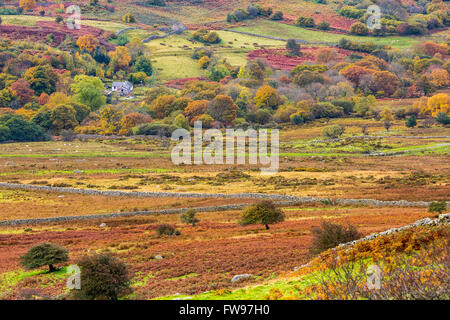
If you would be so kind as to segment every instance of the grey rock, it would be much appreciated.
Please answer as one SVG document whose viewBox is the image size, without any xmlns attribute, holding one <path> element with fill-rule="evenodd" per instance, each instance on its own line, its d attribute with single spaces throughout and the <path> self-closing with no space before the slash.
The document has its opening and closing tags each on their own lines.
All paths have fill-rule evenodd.
<svg viewBox="0 0 450 320">
<path fill-rule="evenodd" d="M 235 275 L 231 280 L 232 283 L 235 283 L 243 280 L 246 279 L 253 277 L 253 275 L 249 274 L 243 274 L 239 275 Z"/>
</svg>

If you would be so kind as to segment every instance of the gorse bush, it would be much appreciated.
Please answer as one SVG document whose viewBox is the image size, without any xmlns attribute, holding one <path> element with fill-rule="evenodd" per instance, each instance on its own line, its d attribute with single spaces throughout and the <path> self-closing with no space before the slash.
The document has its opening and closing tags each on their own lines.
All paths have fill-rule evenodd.
<svg viewBox="0 0 450 320">
<path fill-rule="evenodd" d="M 344 134 L 345 130 L 345 129 L 343 126 L 339 125 L 331 125 L 333 126 L 328 126 L 323 129 L 322 132 L 323 136 L 327 138 L 331 138 L 332 139 L 337 138 L 343 134 Z"/>
<path fill-rule="evenodd" d="M 68 253 L 66 249 L 57 245 L 46 243 L 44 243 L 33 247 L 24 255 L 20 257 L 21 263 L 25 268 L 30 269 L 38 268 L 43 266 L 48 265 L 50 273 L 57 270 L 53 265 L 65 262 L 69 260 Z"/>
<path fill-rule="evenodd" d="M 131 293 L 130 282 L 130 276 L 126 265 L 117 258 L 109 253 L 106 252 L 83 257 L 78 263 L 78 265 L 81 269 L 81 289 L 73 291 L 75 298 L 91 300 L 96 299 L 103 299 L 118 300 L 119 297 Z"/>
<path fill-rule="evenodd" d="M 164 236 L 162 235 L 171 236 L 177 236 L 181 234 L 180 231 L 176 230 L 175 227 L 172 226 L 167 224 L 162 224 L 157 227 L 156 232 L 158 236 Z"/>
<path fill-rule="evenodd" d="M 190 209 L 180 215 L 180 217 L 181 222 L 188 224 L 192 224 L 195 228 L 196 224 L 200 221 L 196 218 L 196 212 L 194 209 Z"/>
<path fill-rule="evenodd" d="M 444 125 L 446 125 L 450 124 L 450 116 L 443 112 L 439 112 L 436 117 L 436 121 Z"/>
<path fill-rule="evenodd" d="M 429 212 L 436 212 L 440 214 L 444 212 L 447 208 L 447 205 L 445 201 L 438 201 L 434 202 L 431 202 L 428 209 Z"/>
<path fill-rule="evenodd" d="M 360 238 L 363 236 L 357 230 L 355 226 L 349 225 L 347 227 L 329 222 L 323 221 L 319 227 L 315 227 L 312 229 L 313 241 L 309 251 L 313 254 L 318 254 L 322 252 L 335 247 L 340 244 L 349 242 Z"/>
</svg>

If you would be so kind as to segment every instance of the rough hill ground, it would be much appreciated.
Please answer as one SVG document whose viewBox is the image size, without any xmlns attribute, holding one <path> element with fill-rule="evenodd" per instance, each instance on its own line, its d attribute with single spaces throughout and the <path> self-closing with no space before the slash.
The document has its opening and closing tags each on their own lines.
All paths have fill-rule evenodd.
<svg viewBox="0 0 450 320">
<path fill-rule="evenodd" d="M 449 223 L 450 219 L 450 214 L 443 214 L 435 219 L 424 219 L 403 227 L 391 229 L 383 232 L 370 235 L 359 240 L 344 244 L 322 253 L 308 263 L 278 278 L 256 286 L 250 286 L 235 290 L 230 287 L 193 296 L 188 296 L 180 294 L 162 298 L 179 300 L 188 299 L 213 300 L 217 299 L 238 300 L 254 299 L 258 300 L 327 299 L 339 300 L 358 299 L 448 299 L 450 295 L 450 257 L 449 253 L 450 235 Z M 373 272 L 377 269 L 381 287 L 371 287 L 376 284 Z"/>
</svg>

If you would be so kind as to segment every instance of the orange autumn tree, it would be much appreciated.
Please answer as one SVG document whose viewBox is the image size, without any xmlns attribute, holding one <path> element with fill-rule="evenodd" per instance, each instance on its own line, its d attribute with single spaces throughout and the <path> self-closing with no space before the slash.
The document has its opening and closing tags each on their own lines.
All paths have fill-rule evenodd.
<svg viewBox="0 0 450 320">
<path fill-rule="evenodd" d="M 99 45 L 99 41 L 91 34 L 89 34 L 87 35 L 81 36 L 77 41 L 76 43 L 80 50 L 85 50 L 89 52 L 93 52 Z"/>
<path fill-rule="evenodd" d="M 401 85 L 400 81 L 397 76 L 392 73 L 388 71 L 378 71 L 374 73 L 374 81 L 375 89 L 378 91 L 382 91 L 388 96 L 390 96 L 396 92 L 396 91 L 400 86 Z"/>
<path fill-rule="evenodd" d="M 109 55 L 112 61 L 112 63 L 116 63 L 117 68 L 122 69 L 127 69 L 131 61 L 131 58 L 130 53 L 128 48 L 123 46 L 118 46 L 115 51 L 110 52 Z"/>
<path fill-rule="evenodd" d="M 23 8 L 23 9 L 28 11 L 29 10 L 33 10 L 36 6 L 36 1 L 34 0 L 20 0 L 19 3 L 19 7 Z"/>
<path fill-rule="evenodd" d="M 450 84 L 450 78 L 449 74 L 446 70 L 442 69 L 437 69 L 432 71 L 430 75 L 431 83 L 437 87 L 438 88 L 444 88 L 449 86 Z"/>
<path fill-rule="evenodd" d="M 320 63 L 321 64 L 330 63 L 328 62 L 333 61 L 337 60 L 338 56 L 338 55 L 335 49 L 329 48 L 321 48 L 323 49 L 319 49 L 316 56 L 316 62 Z"/>
<path fill-rule="evenodd" d="M 447 44 L 443 43 L 443 44 L 434 43 L 430 42 L 426 42 L 422 45 L 423 49 L 422 49 L 425 54 L 429 56 L 433 56 L 438 53 L 445 56 L 446 54 L 447 56 L 449 48 Z"/>
<path fill-rule="evenodd" d="M 232 98 L 226 95 L 218 95 L 208 104 L 208 108 L 207 112 L 214 120 L 219 121 L 226 123 L 231 123 L 237 116 L 237 112 L 238 108 L 232 99 Z"/>
<path fill-rule="evenodd" d="M 136 127 L 137 125 L 151 122 L 152 120 L 151 116 L 144 114 L 136 112 L 125 115 L 122 119 L 119 132 L 120 135 L 128 134 L 130 133 L 132 128 Z"/>
<path fill-rule="evenodd" d="M 49 95 L 44 92 L 42 92 L 38 99 L 38 103 L 41 105 L 45 105 L 48 101 L 49 99 Z"/>
<path fill-rule="evenodd" d="M 350 65 L 340 70 L 339 74 L 343 76 L 353 83 L 358 86 L 360 81 L 361 80 L 363 76 L 375 73 L 375 70 L 367 68 L 368 67 L 363 67 L 356 65 Z"/>
<path fill-rule="evenodd" d="M 196 119 L 207 111 L 207 109 L 209 101 L 207 100 L 196 100 L 189 102 L 187 106 L 184 110 L 184 114 L 187 119 L 189 120 L 191 126 L 192 125 Z"/>
<path fill-rule="evenodd" d="M 151 105 L 150 104 L 150 109 L 154 118 L 158 119 L 162 119 L 166 117 L 173 111 L 173 107 L 176 100 L 176 97 L 172 95 L 161 95 L 153 101 Z"/>
</svg>

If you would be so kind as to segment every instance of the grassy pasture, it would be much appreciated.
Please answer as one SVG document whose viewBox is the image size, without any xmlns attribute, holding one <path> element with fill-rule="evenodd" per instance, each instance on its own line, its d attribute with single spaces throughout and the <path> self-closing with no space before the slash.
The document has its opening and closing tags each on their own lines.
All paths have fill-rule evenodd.
<svg viewBox="0 0 450 320">
<path fill-rule="evenodd" d="M 54 21 L 55 19 L 51 17 L 32 16 L 30 15 L 1 15 L 3 25 L 15 25 L 31 27 L 36 26 L 36 22 L 41 21 Z"/>
<path fill-rule="evenodd" d="M 190 41 L 191 33 L 187 33 L 182 35 L 173 35 L 163 39 L 156 39 L 146 43 L 152 55 L 153 62 L 158 71 L 158 79 L 163 81 L 181 78 L 186 78 L 204 76 L 206 72 L 198 67 L 198 61 L 191 58 L 195 48 L 203 47 L 205 45 L 196 41 Z M 223 41 L 219 44 L 207 47 L 214 52 L 214 56 L 220 58 L 224 58 L 233 65 L 243 65 L 247 62 L 246 53 L 253 50 L 263 47 L 270 48 L 283 48 L 286 42 L 238 34 L 226 31 L 218 31 L 219 35 Z M 127 35 L 131 38 L 136 35 L 139 38 L 144 38 L 145 31 L 140 30 L 127 31 Z"/>
<path fill-rule="evenodd" d="M 247 22 L 248 26 L 234 28 L 234 30 L 248 32 L 267 36 L 271 36 L 286 39 L 290 39 L 290 38 L 314 42 L 327 43 L 338 43 L 340 39 L 344 37 L 353 41 L 366 42 L 371 41 L 381 45 L 388 45 L 400 49 L 410 48 L 419 41 L 417 38 L 411 37 L 402 37 L 398 36 L 386 37 L 370 37 L 346 35 L 332 33 L 306 29 L 307 28 L 300 28 L 293 25 L 288 25 L 269 20 L 255 20 Z"/>
</svg>

